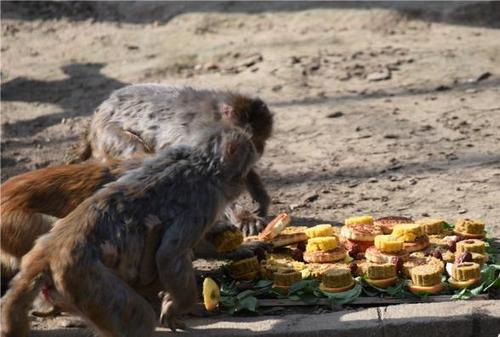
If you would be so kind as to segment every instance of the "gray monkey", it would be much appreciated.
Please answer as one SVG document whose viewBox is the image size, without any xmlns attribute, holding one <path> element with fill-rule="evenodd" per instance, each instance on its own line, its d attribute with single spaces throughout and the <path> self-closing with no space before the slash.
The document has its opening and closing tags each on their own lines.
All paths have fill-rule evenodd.
<svg viewBox="0 0 500 337">
<path fill-rule="evenodd" d="M 259 156 L 263 154 L 267 139 L 271 136 L 273 125 L 273 115 L 262 100 L 227 91 L 202 90 L 189 87 L 179 87 L 154 84 L 129 85 L 116 91 L 97 108 L 88 129 L 76 151 L 78 162 L 92 157 L 101 160 L 126 159 L 133 156 L 150 155 L 162 149 L 177 144 L 191 144 L 196 135 L 211 123 L 227 123 L 246 129 L 249 133 Z M 256 235 L 263 227 L 263 217 L 267 216 L 270 198 L 258 174 L 252 168 L 246 178 L 246 187 L 258 207 L 255 212 L 242 211 L 237 213 L 232 207 L 227 210 L 229 220 L 242 230 L 245 235 Z"/>
<path fill-rule="evenodd" d="M 29 331 L 28 308 L 41 287 L 50 282 L 52 291 L 66 306 L 92 323 L 101 336 L 152 336 L 156 322 L 154 309 L 132 287 L 140 277 L 141 265 L 148 256 L 144 256 L 146 236 L 150 226 L 162 226 L 158 246 L 151 257 L 165 292 L 162 302 L 161 320 L 166 321 L 172 330 L 184 327 L 178 316 L 189 311 L 197 301 L 197 292 L 191 257 L 193 248 L 219 217 L 228 203 L 234 200 L 241 192 L 244 178 L 257 159 L 255 147 L 249 136 L 238 128 L 219 125 L 198 134 L 194 147 L 182 145 L 159 151 L 154 157 L 144 159 L 139 168 L 130 170 L 117 180 L 108 184 L 83 202 L 64 218 L 56 222 L 52 230 L 38 239 L 32 250 L 23 258 L 20 272 L 16 276 L 2 302 L 2 337 L 26 337 Z"/>
</svg>

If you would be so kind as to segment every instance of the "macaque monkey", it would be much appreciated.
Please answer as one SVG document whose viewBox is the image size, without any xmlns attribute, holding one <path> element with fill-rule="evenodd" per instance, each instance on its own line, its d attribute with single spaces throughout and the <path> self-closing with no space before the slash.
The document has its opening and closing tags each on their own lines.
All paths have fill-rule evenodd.
<svg viewBox="0 0 500 337">
<path fill-rule="evenodd" d="M 198 298 L 191 256 L 193 248 L 219 218 L 225 207 L 241 193 L 244 178 L 257 160 L 256 150 L 248 135 L 237 128 L 220 126 L 205 129 L 193 146 L 176 146 L 160 151 L 153 158 L 145 158 L 138 168 L 130 170 L 117 180 L 108 184 L 76 207 L 70 214 L 56 222 L 52 230 L 38 239 L 30 252 L 23 257 L 20 271 L 16 276 L 2 302 L 2 337 L 26 337 L 29 331 L 28 309 L 40 289 L 47 283 L 52 284 L 53 290 L 66 305 L 92 324 L 101 336 L 152 336 L 156 323 L 156 315 L 151 305 L 131 288 L 138 282 L 144 255 L 147 227 L 160 225 L 162 234 L 153 259 L 165 294 L 162 299 L 160 322 L 166 322 L 172 330 L 184 327 L 178 316 L 191 310 Z M 109 251 L 115 251 L 115 259 L 109 259 Z"/>
<path fill-rule="evenodd" d="M 0 258 L 2 275 L 3 279 L 10 278 L 17 272 L 21 259 L 33 246 L 36 239 L 49 231 L 57 220 L 66 216 L 82 202 L 100 189 L 106 184 L 115 181 L 129 170 L 137 168 L 142 163 L 142 158 L 133 158 L 123 162 L 115 161 L 105 163 L 99 162 L 91 162 L 39 169 L 10 178 L 0 186 L 1 195 L 0 200 Z M 205 257 L 241 258 L 253 255 L 253 249 L 266 249 L 264 243 L 256 244 L 245 243 L 236 250 L 222 255 L 218 253 L 209 239 L 215 233 L 227 230 L 233 230 L 234 226 L 229 225 L 228 220 L 224 219 L 217 222 L 207 239 L 201 241 L 195 250 L 196 256 Z M 151 236 L 155 236 L 153 227 Z"/>
<path fill-rule="evenodd" d="M 85 160 L 92 157 L 101 160 L 125 159 L 135 155 L 150 155 L 173 144 L 190 144 L 192 138 L 209 124 L 214 122 L 227 123 L 246 129 L 250 134 L 259 156 L 263 154 L 267 139 L 272 135 L 273 116 L 264 102 L 257 98 L 253 98 L 227 91 L 200 90 L 189 87 L 178 87 L 150 84 L 128 86 L 116 91 L 97 108 L 83 141 L 77 149 L 79 160 Z M 246 187 L 254 201 L 259 205 L 255 213 L 244 212 L 230 216 L 245 235 L 254 235 L 263 229 L 263 217 L 267 216 L 270 198 L 258 174 L 252 169 L 246 178 Z M 249 213 L 255 215 L 250 218 Z"/>
</svg>

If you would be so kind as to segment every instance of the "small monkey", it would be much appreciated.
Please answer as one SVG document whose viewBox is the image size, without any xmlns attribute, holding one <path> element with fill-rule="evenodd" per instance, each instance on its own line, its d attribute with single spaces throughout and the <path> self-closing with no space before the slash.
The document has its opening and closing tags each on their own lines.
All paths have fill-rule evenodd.
<svg viewBox="0 0 500 337">
<path fill-rule="evenodd" d="M 0 186 L 1 193 L 0 204 L 0 259 L 3 278 L 11 278 L 17 271 L 20 260 L 33 246 L 36 239 L 49 231 L 57 220 L 66 216 L 82 202 L 96 192 L 106 184 L 116 180 L 128 171 L 137 168 L 141 162 L 141 158 L 133 158 L 123 162 L 113 161 L 105 163 L 97 162 L 89 162 L 39 169 L 10 178 Z M 253 249 L 266 247 L 251 246 L 246 243 L 236 250 L 221 257 L 228 258 L 239 258 L 253 254 Z M 215 249 L 210 240 L 203 240 L 196 252 L 202 257 L 216 255 Z M 217 222 L 213 230 L 217 232 L 233 229 L 225 220 Z M 155 236 L 153 227 L 150 235 Z"/>
<path fill-rule="evenodd" d="M 253 144 L 245 133 L 235 128 L 219 126 L 208 128 L 198 136 L 201 141 L 195 142 L 196 146 L 175 146 L 160 152 L 152 158 L 146 158 L 137 169 L 130 170 L 117 180 L 110 183 L 79 205 L 63 219 L 57 221 L 52 230 L 38 239 L 32 250 L 23 258 L 20 272 L 16 276 L 2 303 L 2 337 L 26 337 L 29 331 L 28 308 L 39 290 L 45 283 L 50 282 L 65 304 L 90 322 L 101 336 L 151 336 L 155 327 L 155 313 L 151 305 L 130 287 L 137 282 L 141 262 L 144 258 L 144 243 L 147 230 L 145 223 L 161 224 L 162 234 L 154 259 L 159 278 L 166 293 L 163 297 L 160 320 L 167 323 L 173 331 L 183 326 L 177 317 L 192 308 L 197 300 L 197 292 L 191 257 L 193 248 L 220 216 L 227 204 L 235 199 L 241 193 L 244 178 L 257 159 L 257 153 Z M 112 267 L 106 266 L 103 261 L 102 245 L 117 253 Z"/>
<path fill-rule="evenodd" d="M 249 132 L 259 155 L 262 156 L 267 139 L 271 136 L 273 124 L 273 116 L 264 102 L 257 98 L 253 98 L 227 91 L 200 90 L 189 87 L 179 87 L 152 84 L 130 85 L 114 92 L 96 110 L 84 139 L 77 150 L 80 161 L 93 157 L 99 160 L 125 159 L 133 155 L 149 155 L 174 144 L 190 144 L 192 138 L 209 124 L 214 122 L 227 123 L 244 128 Z M 258 174 L 252 169 L 246 178 L 246 187 L 253 199 L 259 205 L 254 217 L 249 217 L 248 213 L 239 217 L 237 213 L 231 217 L 245 235 L 256 235 L 263 227 L 262 217 L 267 216 L 270 198 Z"/>
</svg>

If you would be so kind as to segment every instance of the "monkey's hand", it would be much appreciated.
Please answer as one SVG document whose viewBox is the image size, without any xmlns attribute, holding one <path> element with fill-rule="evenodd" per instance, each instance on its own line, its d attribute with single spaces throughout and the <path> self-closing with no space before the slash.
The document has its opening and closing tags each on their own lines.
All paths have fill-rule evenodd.
<svg viewBox="0 0 500 337">
<path fill-rule="evenodd" d="M 237 205 L 232 208 L 226 209 L 226 215 L 230 221 L 232 223 L 238 228 L 240 229 L 245 237 L 258 234 L 262 231 L 265 226 L 264 219 L 259 216 L 254 212 L 251 212 Z"/>
<path fill-rule="evenodd" d="M 178 309 L 175 301 L 173 297 L 169 293 L 165 292 L 161 292 L 160 295 L 162 297 L 162 301 L 160 317 L 160 325 L 167 325 L 175 333 L 177 329 L 186 330 L 186 324 L 178 319 Z"/>
<path fill-rule="evenodd" d="M 224 258 L 232 260 L 238 260 L 251 257 L 253 256 L 257 256 L 259 260 L 265 259 L 266 252 L 270 252 L 273 248 L 273 246 L 271 243 L 263 241 L 249 241 L 243 243 L 235 250 L 224 254 Z"/>
</svg>

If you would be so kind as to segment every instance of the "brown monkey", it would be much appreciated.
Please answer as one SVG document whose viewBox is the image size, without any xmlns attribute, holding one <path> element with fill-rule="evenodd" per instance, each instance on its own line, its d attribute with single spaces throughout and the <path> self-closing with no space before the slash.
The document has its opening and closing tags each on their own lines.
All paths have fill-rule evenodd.
<svg viewBox="0 0 500 337">
<path fill-rule="evenodd" d="M 141 158 L 134 158 L 123 162 L 115 161 L 106 163 L 90 162 L 41 169 L 26 173 L 10 178 L 0 186 L 1 193 L 0 204 L 0 259 L 2 270 L 2 278 L 11 278 L 18 269 L 20 259 L 31 249 L 36 239 L 49 231 L 57 220 L 66 216 L 82 202 L 108 183 L 116 180 L 129 170 L 136 168 L 141 164 Z M 253 249 L 261 247 L 244 244 L 237 250 L 222 256 L 228 258 L 239 258 L 253 254 Z M 196 251 L 204 257 L 216 255 L 214 246 L 209 242 L 203 242 Z M 218 221 L 214 228 L 216 232 L 232 229 L 226 221 Z"/>
<path fill-rule="evenodd" d="M 177 146 L 159 152 L 155 157 L 145 159 L 137 169 L 131 170 L 84 201 L 66 217 L 58 221 L 50 232 L 39 238 L 31 251 L 23 258 L 20 272 L 16 276 L 2 303 L 2 337 L 26 337 L 29 329 L 27 310 L 40 288 L 47 282 L 51 282 L 55 290 L 67 305 L 92 323 L 101 336 L 151 336 L 155 326 L 155 313 L 151 306 L 129 286 L 137 282 L 141 261 L 144 257 L 144 243 L 147 229 L 145 224 L 151 221 L 161 224 L 163 233 L 155 257 L 156 269 L 166 294 L 162 301 L 161 321 L 166 321 L 172 330 L 182 326 L 177 317 L 192 308 L 197 300 L 196 287 L 191 259 L 192 249 L 219 217 L 228 203 L 235 199 L 241 192 L 244 178 L 255 162 L 257 155 L 254 146 L 249 137 L 238 129 L 218 126 L 204 131 L 195 147 Z M 115 265 L 111 268 L 102 263 L 103 245 L 113 248 L 117 254 Z"/>
<path fill-rule="evenodd" d="M 266 142 L 272 133 L 273 117 L 267 106 L 262 100 L 227 91 L 200 90 L 189 87 L 177 87 L 153 84 L 130 85 L 114 92 L 97 108 L 91 122 L 90 127 L 78 151 L 80 160 L 85 160 L 91 157 L 101 160 L 118 159 L 125 159 L 133 155 L 147 155 L 174 144 L 189 144 L 194 136 L 212 122 L 229 123 L 246 129 L 249 133 L 260 157 L 263 154 Z M 246 179 L 246 188 L 258 205 L 256 216 L 249 217 L 248 212 L 243 216 L 236 214 L 231 217 L 246 236 L 257 234 L 263 227 L 262 217 L 267 216 L 270 199 L 264 186 L 255 170 L 251 170 Z"/>
</svg>

